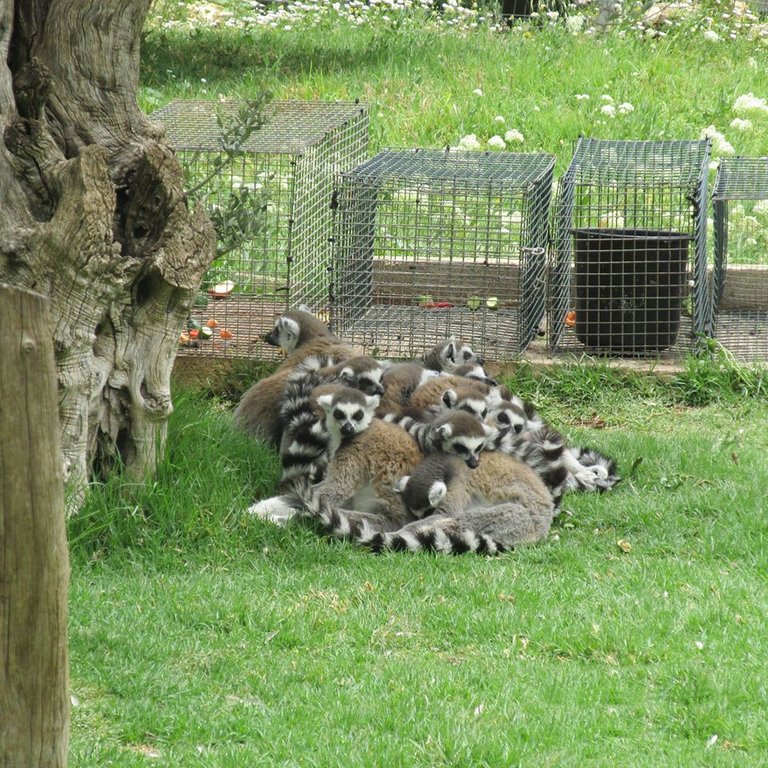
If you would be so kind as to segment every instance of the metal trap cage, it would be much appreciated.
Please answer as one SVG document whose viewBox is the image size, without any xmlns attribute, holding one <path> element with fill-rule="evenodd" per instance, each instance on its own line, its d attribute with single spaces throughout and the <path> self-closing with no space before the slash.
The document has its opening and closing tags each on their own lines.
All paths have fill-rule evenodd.
<svg viewBox="0 0 768 768">
<path fill-rule="evenodd" d="M 536 334 L 545 312 L 546 248 L 554 156 L 549 154 L 523 154 L 420 149 L 400 150 L 388 149 L 342 176 L 337 203 L 330 310 L 335 332 L 377 355 L 408 359 L 448 336 L 456 335 L 491 359 L 501 361 L 519 355 Z"/>
<path fill-rule="evenodd" d="M 332 199 L 339 174 L 362 163 L 368 155 L 368 106 L 357 102 L 322 102 L 278 101 L 267 104 L 255 130 L 243 131 L 244 101 L 176 100 L 150 116 L 162 123 L 185 171 L 188 189 L 198 188 L 195 196 L 205 203 L 217 228 L 219 243 L 217 258 L 207 273 L 189 321 L 193 338 L 183 342 L 181 354 L 273 357 L 276 350 L 262 342 L 263 333 L 271 328 L 275 315 L 303 302 L 316 309 L 326 305 L 328 293 L 328 267 L 332 250 Z"/>
<path fill-rule="evenodd" d="M 768 359 L 768 157 L 747 157 L 722 158 L 719 164 L 712 195 L 713 209 L 714 261 L 713 284 L 713 328 L 715 338 L 739 359 L 745 361 L 764 361 Z"/>
<path fill-rule="evenodd" d="M 553 222 L 553 246 L 550 253 L 548 331 L 549 346 L 552 353 L 569 352 L 603 355 L 676 357 L 694 348 L 698 335 L 707 332 L 710 319 L 706 244 L 707 222 L 707 175 L 710 150 L 709 141 L 626 141 L 583 138 L 578 140 L 571 163 L 559 184 Z"/>
</svg>

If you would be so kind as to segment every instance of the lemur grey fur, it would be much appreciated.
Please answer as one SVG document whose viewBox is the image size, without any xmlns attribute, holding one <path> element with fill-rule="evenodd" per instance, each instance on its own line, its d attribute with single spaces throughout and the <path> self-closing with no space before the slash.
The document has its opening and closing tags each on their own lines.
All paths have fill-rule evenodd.
<svg viewBox="0 0 768 768">
<path fill-rule="evenodd" d="M 426 551 L 448 554 L 473 553 L 495 555 L 513 549 L 517 544 L 537 542 L 547 535 L 554 515 L 554 504 L 546 487 L 531 469 L 513 458 L 500 454 L 483 454 L 478 469 L 471 469 L 456 455 L 434 453 L 426 457 L 410 474 L 399 479 L 394 488 L 415 520 L 395 530 L 353 510 L 332 507 L 321 500 L 317 501 L 316 514 L 326 528 L 336 537 L 349 538 L 375 552 L 394 550 L 413 552 Z"/>
</svg>

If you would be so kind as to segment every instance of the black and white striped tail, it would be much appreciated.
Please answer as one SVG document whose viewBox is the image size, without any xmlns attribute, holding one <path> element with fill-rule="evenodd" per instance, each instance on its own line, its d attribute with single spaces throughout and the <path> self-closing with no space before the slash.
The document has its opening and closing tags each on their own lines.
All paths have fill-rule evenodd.
<svg viewBox="0 0 768 768">
<path fill-rule="evenodd" d="M 495 556 L 511 550 L 487 535 L 468 530 L 460 531 L 447 531 L 437 526 L 431 526 L 427 523 L 417 529 L 388 532 L 377 531 L 366 521 L 355 520 L 340 510 L 324 510 L 319 517 L 333 536 L 351 540 L 377 554 L 387 551 L 397 551 L 414 553 L 425 552 L 450 555 L 475 554 Z"/>
</svg>

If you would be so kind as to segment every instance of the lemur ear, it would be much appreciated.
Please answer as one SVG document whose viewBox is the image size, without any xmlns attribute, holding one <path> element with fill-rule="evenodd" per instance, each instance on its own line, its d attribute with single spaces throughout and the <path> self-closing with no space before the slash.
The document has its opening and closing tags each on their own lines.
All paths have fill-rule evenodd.
<svg viewBox="0 0 768 768">
<path fill-rule="evenodd" d="M 443 392 L 441 399 L 444 405 L 448 408 L 454 408 L 458 400 L 458 396 L 456 392 L 452 389 L 448 389 Z"/>
<path fill-rule="evenodd" d="M 312 309 L 307 305 L 303 303 L 298 306 L 298 310 L 304 312 L 311 314 L 314 314 Z"/>
<path fill-rule="evenodd" d="M 340 374 L 340 378 L 346 381 L 352 381 L 354 378 L 354 372 L 352 368 L 347 366 L 341 370 Z"/>
<path fill-rule="evenodd" d="M 331 411 L 333 400 L 333 396 L 330 394 L 325 394 L 317 397 L 317 402 L 323 409 L 327 413 Z"/>
<path fill-rule="evenodd" d="M 369 408 L 374 409 L 378 408 L 380 401 L 380 397 L 377 395 L 372 395 L 370 396 L 366 396 L 366 401 Z"/>
<path fill-rule="evenodd" d="M 435 507 L 441 502 L 446 495 L 448 490 L 446 484 L 442 481 L 435 481 L 431 486 L 428 493 L 428 499 L 431 507 Z"/>
<path fill-rule="evenodd" d="M 451 436 L 453 432 L 451 425 L 446 423 L 441 425 L 436 428 L 436 432 L 438 436 L 446 438 Z"/>
<path fill-rule="evenodd" d="M 401 494 L 403 493 L 411 477 L 406 475 L 398 479 L 392 489 L 394 493 Z"/>
<path fill-rule="evenodd" d="M 451 336 L 448 340 L 448 344 L 446 346 L 444 355 L 449 361 L 455 362 L 457 351 L 457 340 L 455 336 Z"/>
</svg>

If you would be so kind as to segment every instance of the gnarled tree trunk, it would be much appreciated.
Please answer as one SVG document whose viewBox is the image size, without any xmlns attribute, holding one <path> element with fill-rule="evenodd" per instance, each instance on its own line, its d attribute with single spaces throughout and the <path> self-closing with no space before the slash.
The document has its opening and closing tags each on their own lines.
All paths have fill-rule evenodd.
<svg viewBox="0 0 768 768">
<path fill-rule="evenodd" d="M 0 0 L 0 45 L 4 54 L 0 68 L 0 109 L 5 127 L 0 159 L 0 281 L 36 290 L 50 298 L 59 389 L 62 445 L 65 475 L 74 491 L 83 490 L 93 468 L 102 473 L 120 460 L 134 477 L 144 477 L 154 469 L 158 448 L 163 446 L 171 405 L 169 384 L 178 338 L 203 273 L 214 256 L 214 233 L 204 210 L 187 206 L 181 168 L 158 127 L 145 117 L 136 103 L 140 33 L 152 0 L 14 0 Z"/>
</svg>

